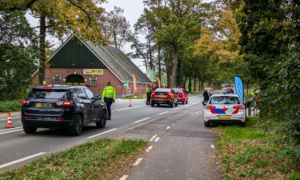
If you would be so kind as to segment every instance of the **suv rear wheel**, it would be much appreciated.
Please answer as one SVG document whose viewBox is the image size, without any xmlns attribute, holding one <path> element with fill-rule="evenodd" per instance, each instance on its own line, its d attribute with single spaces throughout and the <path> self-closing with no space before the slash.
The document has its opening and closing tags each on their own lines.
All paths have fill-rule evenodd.
<svg viewBox="0 0 300 180">
<path fill-rule="evenodd" d="M 174 104 L 174 100 L 173 100 L 170 105 L 171 108 L 173 108 Z"/>
<path fill-rule="evenodd" d="M 82 116 L 78 114 L 76 116 L 75 114 L 74 122 L 73 126 L 69 129 L 69 133 L 74 136 L 77 136 L 81 134 L 83 127 L 83 125 Z"/>
<path fill-rule="evenodd" d="M 29 127 L 24 124 L 23 125 L 23 130 L 24 130 L 26 134 L 34 134 L 36 132 L 37 128 L 38 127 Z"/>
<path fill-rule="evenodd" d="M 100 120 L 101 121 L 97 122 L 96 123 L 97 128 L 105 128 L 106 124 L 106 111 L 102 111 L 102 113 L 100 115 Z"/>
</svg>

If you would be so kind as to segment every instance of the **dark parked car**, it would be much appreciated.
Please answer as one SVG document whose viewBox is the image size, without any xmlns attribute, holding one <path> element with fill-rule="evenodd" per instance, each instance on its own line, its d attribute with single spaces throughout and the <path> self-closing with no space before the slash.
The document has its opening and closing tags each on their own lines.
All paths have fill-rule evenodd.
<svg viewBox="0 0 300 180">
<path fill-rule="evenodd" d="M 28 134 L 32 134 L 36 132 L 37 128 L 51 128 L 56 127 L 67 128 L 71 135 L 80 135 L 85 124 L 96 123 L 97 128 L 104 128 L 106 124 L 106 115 L 107 109 L 105 103 L 98 100 L 99 98 L 95 97 L 91 90 L 84 86 L 60 85 L 43 85 L 33 88 L 28 97 L 23 101 L 21 121 L 22 121 L 24 131 Z"/>
</svg>

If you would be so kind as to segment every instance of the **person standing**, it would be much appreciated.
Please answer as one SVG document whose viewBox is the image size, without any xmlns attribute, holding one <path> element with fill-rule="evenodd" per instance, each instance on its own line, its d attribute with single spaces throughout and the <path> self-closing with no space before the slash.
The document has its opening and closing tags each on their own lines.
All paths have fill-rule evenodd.
<svg viewBox="0 0 300 180">
<path fill-rule="evenodd" d="M 147 91 L 147 100 L 146 105 L 150 105 L 151 91 L 151 89 L 149 85 L 148 84 Z"/>
<path fill-rule="evenodd" d="M 204 91 L 203 95 L 204 99 L 204 101 L 208 101 L 210 97 L 210 92 L 209 94 L 207 87 Z"/>
<path fill-rule="evenodd" d="M 103 101 L 106 103 L 107 107 L 108 115 L 107 120 L 111 120 L 111 107 L 112 103 L 115 103 L 115 95 L 116 97 L 115 89 L 112 87 L 110 82 L 108 82 L 108 84 L 104 89 L 102 94 L 102 98 L 101 101 L 105 100 Z"/>
</svg>

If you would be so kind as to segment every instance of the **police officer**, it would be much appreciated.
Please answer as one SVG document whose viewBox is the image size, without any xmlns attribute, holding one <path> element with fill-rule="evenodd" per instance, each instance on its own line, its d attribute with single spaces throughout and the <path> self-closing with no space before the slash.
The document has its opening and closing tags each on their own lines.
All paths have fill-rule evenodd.
<svg viewBox="0 0 300 180">
<path fill-rule="evenodd" d="M 108 84 L 104 89 L 102 94 L 102 98 L 101 100 L 102 102 L 104 98 L 104 102 L 106 103 L 108 112 L 108 116 L 107 120 L 111 120 L 111 106 L 113 102 L 114 104 L 115 100 L 115 95 L 116 97 L 115 89 L 112 87 L 110 82 L 108 82 Z"/>
<path fill-rule="evenodd" d="M 150 105 L 151 91 L 151 89 L 149 85 L 148 84 L 147 91 L 147 100 L 146 105 Z"/>
</svg>

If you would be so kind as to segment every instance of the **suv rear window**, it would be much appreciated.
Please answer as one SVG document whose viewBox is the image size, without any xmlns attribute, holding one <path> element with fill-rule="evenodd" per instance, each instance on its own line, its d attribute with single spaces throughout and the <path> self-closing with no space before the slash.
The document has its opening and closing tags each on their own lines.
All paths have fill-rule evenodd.
<svg viewBox="0 0 300 180">
<path fill-rule="evenodd" d="M 27 96 L 30 98 L 50 98 L 50 99 L 54 98 L 59 99 L 57 98 L 62 98 L 63 96 L 67 96 L 67 91 L 63 90 L 59 90 L 55 91 L 56 90 L 52 91 L 54 90 L 51 91 L 47 90 L 32 90 L 30 94 Z"/>
<path fill-rule="evenodd" d="M 172 89 L 176 92 L 174 93 L 182 93 L 182 89 Z"/>
<path fill-rule="evenodd" d="M 226 96 L 219 96 L 217 97 L 212 97 L 210 101 L 210 104 L 240 104 L 238 97 Z"/>
<path fill-rule="evenodd" d="M 156 92 L 170 92 L 170 89 L 167 89 L 159 88 L 154 91 Z"/>
</svg>

